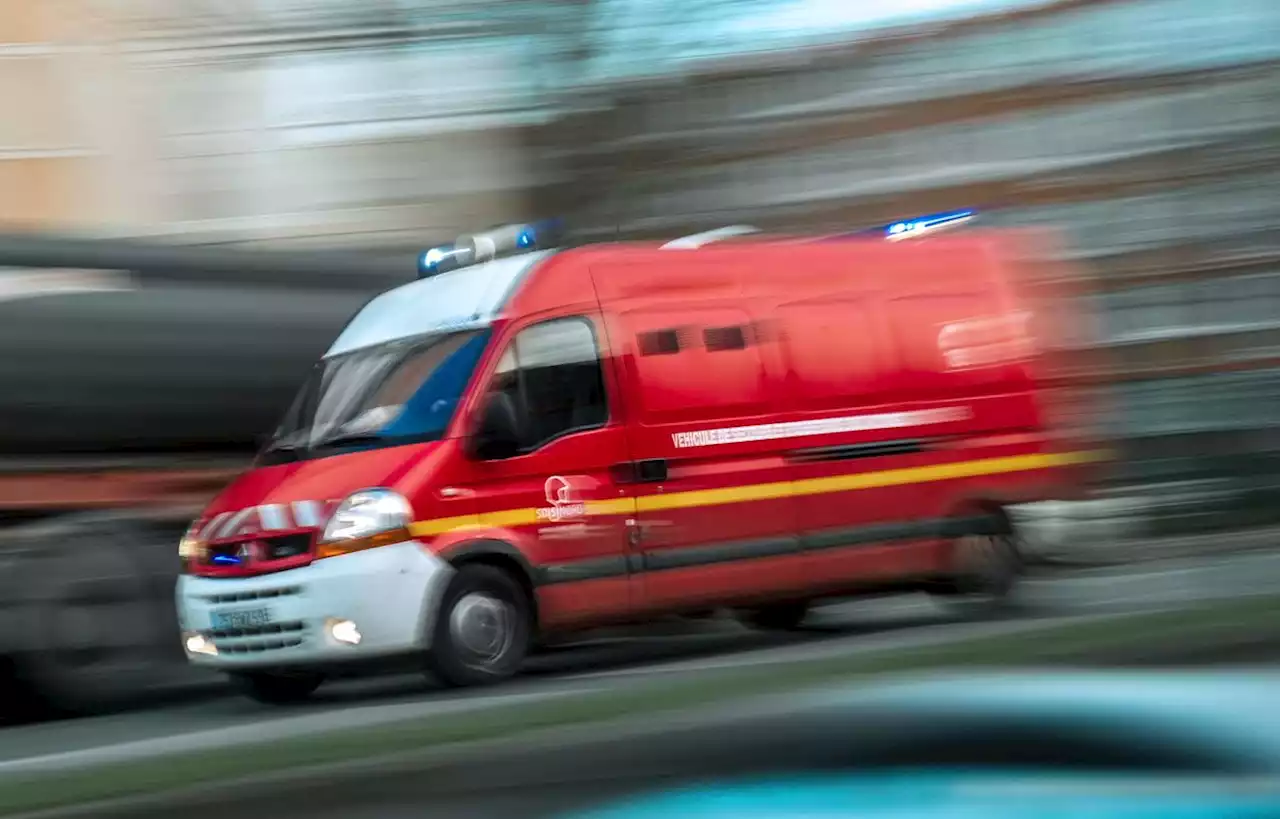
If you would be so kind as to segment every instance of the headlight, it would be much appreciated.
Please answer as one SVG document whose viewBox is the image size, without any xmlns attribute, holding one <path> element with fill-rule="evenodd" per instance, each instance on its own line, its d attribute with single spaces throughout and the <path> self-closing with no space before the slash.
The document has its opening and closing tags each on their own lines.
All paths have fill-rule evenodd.
<svg viewBox="0 0 1280 819">
<path fill-rule="evenodd" d="M 327 557 L 367 548 L 405 541 L 409 538 L 408 527 L 412 520 L 412 509 L 407 500 L 395 492 L 385 489 L 368 489 L 354 493 L 341 503 L 328 522 L 320 539 L 319 557 Z"/>
<path fill-rule="evenodd" d="M 205 544 L 198 539 L 199 531 L 197 525 L 198 521 L 194 521 L 189 527 L 179 542 L 178 550 L 180 561 L 185 568 L 189 563 L 198 561 L 203 555 Z"/>
</svg>

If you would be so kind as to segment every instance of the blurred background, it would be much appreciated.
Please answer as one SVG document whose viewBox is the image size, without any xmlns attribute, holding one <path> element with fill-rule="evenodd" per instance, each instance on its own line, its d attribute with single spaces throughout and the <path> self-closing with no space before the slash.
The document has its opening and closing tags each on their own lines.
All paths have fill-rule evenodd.
<svg viewBox="0 0 1280 819">
<path fill-rule="evenodd" d="M 775 231 L 845 230 L 952 207 L 979 207 L 990 225 L 1050 225 L 1067 231 L 1069 254 L 1097 277 L 1091 305 L 1101 320 L 1115 414 L 1110 432 L 1131 447 L 1125 480 L 1192 480 L 1271 471 L 1271 397 L 1275 392 L 1275 167 L 1280 18 L 1267 0 L 1238 0 L 1212 8 L 1192 0 L 1106 2 L 741 0 L 676 4 L 663 0 L 504 0 L 500 2 L 267 0 L 177 3 L 156 0 L 5 0 L 0 75 L 6 107 L 0 137 L 0 263 L 9 265 L 9 299 L 36 288 L 124 289 L 154 277 L 174 292 L 100 299 L 103 311 L 135 311 L 113 336 L 165 332 L 154 324 L 185 310 L 201 300 L 199 324 L 212 329 L 166 377 L 194 379 L 191 405 L 228 390 L 207 375 L 240 345 L 267 360 L 257 375 L 232 365 L 244 380 L 213 414 L 225 421 L 165 434 L 129 407 L 140 428 L 171 441 L 226 443 L 267 427 L 307 361 L 366 295 L 412 274 L 412 253 L 481 226 L 554 215 L 565 219 L 583 239 L 676 235 L 742 221 Z M 56 425 L 73 391 L 90 402 L 106 397 L 49 366 L 50 348 L 22 330 L 5 341 L 29 346 L 3 412 L 22 427 Z M 256 263 L 259 273 L 224 274 L 245 247 L 329 253 Z M 127 243 L 138 240 L 201 251 L 156 257 Z M 162 370 L 151 336 L 130 363 Z M 64 341 L 90 369 L 92 358 L 111 352 Z M 92 327 L 53 327 L 41 312 L 44 332 L 94 334 Z M 243 303 L 222 284 L 265 290 Z M 32 265 L 62 268 L 61 275 L 25 276 Z M 252 323 L 254 309 L 273 317 L 271 330 Z M 19 319 L 49 308 L 23 303 Z M 58 236 L 94 240 L 72 247 Z"/>
<path fill-rule="evenodd" d="M 375 293 L 413 278 L 420 250 L 492 224 L 561 217 L 577 241 L 675 236 L 741 222 L 772 231 L 847 231 L 950 208 L 978 208 L 983 226 L 1058 228 L 1097 332 L 1080 335 L 1072 380 L 1093 387 L 1106 410 L 1100 430 L 1120 455 L 1087 501 L 1025 510 L 1035 553 L 1045 564 L 1092 566 L 1175 556 L 1211 560 L 1234 548 L 1268 549 L 1280 518 L 1280 195 L 1280 8 L 1271 0 L 578 0 L 1 0 L 0 11 L 0 553 L 1 639 L 22 691 L 75 712 L 179 674 L 178 640 L 167 643 L 175 544 L 189 514 L 251 458 L 256 437 L 271 429 L 307 370 L 350 315 Z M 1213 576 L 1223 596 L 1233 595 L 1231 573 Z M 100 562 L 79 558 L 91 542 Z"/>
</svg>

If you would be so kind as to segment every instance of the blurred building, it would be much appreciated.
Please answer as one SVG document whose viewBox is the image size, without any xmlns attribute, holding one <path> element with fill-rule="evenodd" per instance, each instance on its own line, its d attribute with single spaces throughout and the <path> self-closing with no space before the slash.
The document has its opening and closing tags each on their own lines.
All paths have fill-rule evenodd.
<svg viewBox="0 0 1280 819">
<path fill-rule="evenodd" d="M 853 32 L 799 41 L 798 24 L 772 32 L 760 22 L 754 47 L 726 56 L 707 35 L 693 43 L 686 32 L 655 27 L 635 31 L 632 49 L 617 45 L 619 53 L 662 55 L 645 70 L 635 61 L 617 61 L 612 75 L 582 91 L 592 102 L 562 125 L 579 136 L 562 201 L 594 226 L 594 234 L 667 235 L 739 222 L 780 229 L 850 229 L 951 207 L 985 208 L 989 225 L 1057 225 L 1067 230 L 1072 256 L 1097 274 L 1101 293 L 1090 307 L 1102 320 L 1116 408 L 1111 432 L 1129 440 L 1134 463 L 1184 475 L 1188 456 L 1202 463 L 1221 457 L 1219 474 L 1239 474 L 1241 457 L 1273 461 L 1278 448 L 1274 398 L 1280 397 L 1280 166 L 1280 7 L 1271 0 L 1243 0 L 1217 5 L 1191 0 L 1063 0 L 1050 3 L 985 3 L 984 15 L 922 23 L 889 18 Z"/>
<path fill-rule="evenodd" d="M 560 65 L 540 59 L 543 5 L 521 2 L 433 2 L 282 0 L 174 2 L 167 0 L 7 0 L 0 26 L 0 86 L 9 105 L 0 138 L 1 221 L 33 226 L 91 228 L 97 233 L 174 236 L 186 241 L 357 244 L 413 241 L 525 216 L 528 192 L 542 183 L 541 166 L 529 160 L 530 131 L 550 116 L 540 89 L 562 82 Z"/>
<path fill-rule="evenodd" d="M 4 102 L 4 114 L 0 119 L 0 222 L 30 227 L 142 224 L 149 215 L 132 203 L 143 198 L 144 179 L 127 172 L 151 135 L 144 129 L 135 129 L 129 118 L 117 116 L 118 100 L 127 94 L 111 52 L 96 45 L 110 40 L 110 34 L 88 0 L 8 0 L 0 5 L 0 97 Z"/>
<path fill-rule="evenodd" d="M 590 237 L 676 234 L 741 221 L 778 229 L 849 229 L 935 209 L 978 206 L 993 224 L 1065 226 L 1073 256 L 1097 272 L 1102 292 L 1090 305 L 1103 320 L 1117 407 L 1114 431 L 1147 454 L 1275 453 L 1272 398 L 1280 395 L 1280 197 L 1280 9 L 1273 0 L 960 0 L 950 5 L 826 0 L 361 0 L 7 0 L 0 13 L 0 92 L 10 104 L 0 124 L 0 222 L 207 242 L 416 247 L 479 226 L 558 213 Z"/>
</svg>

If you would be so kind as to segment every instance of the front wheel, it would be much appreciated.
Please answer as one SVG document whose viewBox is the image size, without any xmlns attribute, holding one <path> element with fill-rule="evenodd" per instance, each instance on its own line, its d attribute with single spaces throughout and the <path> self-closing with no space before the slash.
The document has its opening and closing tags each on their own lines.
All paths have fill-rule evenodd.
<svg viewBox="0 0 1280 819">
<path fill-rule="evenodd" d="M 531 605 L 523 588 L 507 571 L 487 565 L 464 565 L 455 574 L 446 591 L 435 622 L 430 657 L 430 667 L 444 684 L 456 687 L 489 684 L 508 678 L 518 671 L 528 651 L 533 630 Z"/>
<path fill-rule="evenodd" d="M 319 687 L 323 681 L 323 676 L 316 674 L 290 674 L 258 672 L 260 673 L 235 673 L 230 675 L 233 683 L 245 696 L 262 703 L 276 705 L 290 704 L 306 701 Z"/>
</svg>

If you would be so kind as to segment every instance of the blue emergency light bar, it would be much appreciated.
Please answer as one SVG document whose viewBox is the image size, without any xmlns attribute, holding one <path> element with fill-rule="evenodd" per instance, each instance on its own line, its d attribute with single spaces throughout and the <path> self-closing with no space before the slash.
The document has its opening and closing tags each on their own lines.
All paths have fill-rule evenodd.
<svg viewBox="0 0 1280 819">
<path fill-rule="evenodd" d="M 461 237 L 453 244 L 430 248 L 418 257 L 418 278 L 424 278 L 493 259 L 500 256 L 522 253 L 553 246 L 559 238 L 559 222 L 550 221 L 511 225 Z"/>
<path fill-rule="evenodd" d="M 896 222 L 878 229 L 888 240 L 893 241 L 914 238 L 971 221 L 977 215 L 974 210 L 959 210 L 917 217 L 913 219 Z"/>
<path fill-rule="evenodd" d="M 915 217 L 881 226 L 828 237 L 829 240 L 842 240 L 854 237 L 876 237 L 891 241 L 897 241 L 922 237 L 929 234 L 961 225 L 973 220 L 978 215 L 976 210 L 966 209 Z"/>
<path fill-rule="evenodd" d="M 444 245 L 432 248 L 420 255 L 418 262 L 418 271 L 420 279 L 465 266 L 471 262 L 470 255 L 466 250 L 452 245 Z"/>
</svg>

